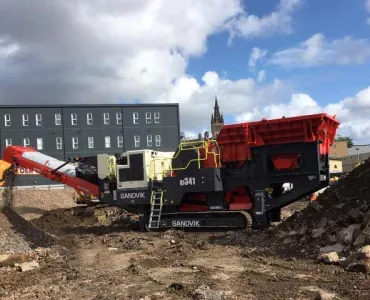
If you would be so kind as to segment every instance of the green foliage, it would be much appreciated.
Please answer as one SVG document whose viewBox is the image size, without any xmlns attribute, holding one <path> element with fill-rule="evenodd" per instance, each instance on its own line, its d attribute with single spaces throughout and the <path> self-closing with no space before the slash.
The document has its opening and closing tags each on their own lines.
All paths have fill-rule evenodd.
<svg viewBox="0 0 370 300">
<path fill-rule="evenodd" d="M 335 141 L 347 141 L 347 145 L 349 149 L 350 148 L 354 146 L 353 139 L 347 136 L 336 135 L 338 136 L 335 139 Z"/>
</svg>

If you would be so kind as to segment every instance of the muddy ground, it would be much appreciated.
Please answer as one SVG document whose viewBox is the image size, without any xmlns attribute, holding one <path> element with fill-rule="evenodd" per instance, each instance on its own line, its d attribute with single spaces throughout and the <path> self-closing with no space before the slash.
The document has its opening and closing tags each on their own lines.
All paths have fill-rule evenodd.
<svg viewBox="0 0 370 300">
<path fill-rule="evenodd" d="M 14 210 L 0 214 L 1 239 L 9 238 L 13 243 L 17 243 L 8 233 L 13 232 L 21 234 L 29 246 L 19 244 L 19 251 L 39 247 L 23 260 L 37 260 L 39 267 L 30 271 L 22 272 L 19 267 L 0 267 L 0 299 L 6 299 L 187 299 L 370 299 L 370 279 L 365 274 L 349 272 L 338 266 L 318 263 L 315 257 L 310 257 L 298 249 L 293 250 L 276 243 L 276 239 L 268 232 L 253 231 L 245 232 L 185 232 L 172 230 L 160 233 L 135 231 L 126 221 L 109 226 L 102 225 L 95 216 L 84 217 L 71 215 L 70 207 L 74 206 L 68 190 L 62 191 L 46 191 L 16 192 Z M 307 202 L 296 203 L 285 209 L 283 214 L 286 218 L 295 211 L 303 209 Z"/>
</svg>

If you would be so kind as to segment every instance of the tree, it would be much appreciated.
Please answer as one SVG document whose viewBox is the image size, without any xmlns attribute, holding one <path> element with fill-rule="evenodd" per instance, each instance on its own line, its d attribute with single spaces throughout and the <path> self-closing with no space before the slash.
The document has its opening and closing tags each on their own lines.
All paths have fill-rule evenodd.
<svg viewBox="0 0 370 300">
<path fill-rule="evenodd" d="M 336 135 L 338 136 L 335 139 L 335 141 L 347 141 L 347 145 L 349 149 L 350 148 L 354 146 L 353 139 L 347 136 Z"/>
</svg>

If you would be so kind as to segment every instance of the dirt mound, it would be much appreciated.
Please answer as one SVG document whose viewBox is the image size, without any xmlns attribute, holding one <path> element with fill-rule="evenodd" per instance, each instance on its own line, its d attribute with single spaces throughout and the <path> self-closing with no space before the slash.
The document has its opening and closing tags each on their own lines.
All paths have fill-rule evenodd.
<svg viewBox="0 0 370 300">
<path fill-rule="evenodd" d="M 350 269 L 352 268 L 349 264 L 355 263 L 348 257 L 354 257 L 355 254 L 365 250 L 363 247 L 370 244 L 370 162 L 365 162 L 335 184 L 326 189 L 317 199 L 300 212 L 297 212 L 276 228 L 278 237 L 283 245 L 303 248 L 301 251 L 312 257 L 316 257 L 320 260 L 331 263 L 341 264 Z M 370 273 L 370 260 L 365 260 L 361 262 L 369 266 L 368 270 Z"/>
</svg>

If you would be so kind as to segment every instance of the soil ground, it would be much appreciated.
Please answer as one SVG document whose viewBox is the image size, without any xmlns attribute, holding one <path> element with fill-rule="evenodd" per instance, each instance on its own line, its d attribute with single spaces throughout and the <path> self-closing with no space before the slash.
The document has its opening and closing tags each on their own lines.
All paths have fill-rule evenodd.
<svg viewBox="0 0 370 300">
<path fill-rule="evenodd" d="M 277 299 L 370 299 L 370 279 L 365 274 L 348 272 L 338 266 L 319 264 L 315 258 L 307 256 L 304 252 L 288 250 L 284 245 L 277 244 L 269 232 L 254 231 L 218 232 L 186 232 L 170 230 L 165 232 L 139 232 L 124 224 L 120 226 L 101 226 L 95 216 L 83 217 L 72 215 L 70 209 L 74 204 L 69 190 L 56 191 L 15 191 L 14 211 L 0 213 L 0 221 L 2 246 L 6 245 L 6 237 L 18 245 L 20 252 L 37 246 L 37 259 L 41 267 L 27 272 L 20 272 L 15 268 L 0 268 L 0 299 L 92 299 Z M 298 202 L 284 209 L 283 216 L 288 218 L 293 212 L 305 208 L 308 202 Z M 20 238 L 12 236 L 6 232 L 19 233 L 26 242 L 21 242 Z M 16 249 L 8 244 L 8 251 Z"/>
</svg>

